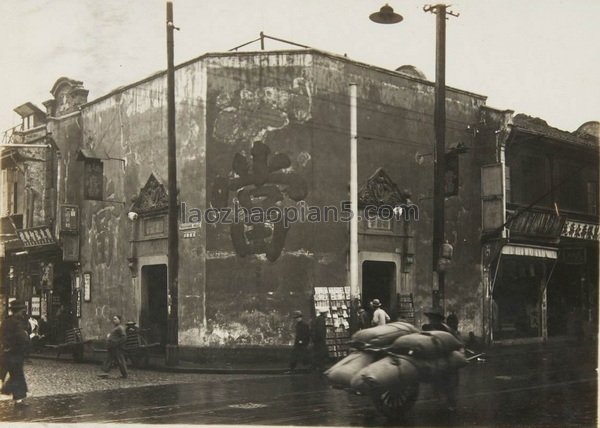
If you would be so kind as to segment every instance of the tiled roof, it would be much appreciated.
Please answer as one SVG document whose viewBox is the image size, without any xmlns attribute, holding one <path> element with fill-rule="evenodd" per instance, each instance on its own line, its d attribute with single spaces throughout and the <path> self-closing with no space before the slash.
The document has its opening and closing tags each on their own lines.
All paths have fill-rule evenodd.
<svg viewBox="0 0 600 428">
<path fill-rule="evenodd" d="M 547 122 L 542 119 L 522 114 L 518 114 L 513 117 L 512 123 L 512 127 L 518 130 L 550 138 L 561 142 L 568 143 L 591 148 L 598 148 L 599 144 L 598 139 L 591 135 L 585 134 L 576 135 L 573 133 L 549 126 Z"/>
</svg>

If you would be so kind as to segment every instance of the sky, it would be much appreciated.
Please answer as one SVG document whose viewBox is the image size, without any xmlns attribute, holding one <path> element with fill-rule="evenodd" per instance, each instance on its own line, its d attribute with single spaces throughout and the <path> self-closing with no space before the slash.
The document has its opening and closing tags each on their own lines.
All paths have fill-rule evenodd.
<svg viewBox="0 0 600 428">
<path fill-rule="evenodd" d="M 446 82 L 448 86 L 487 96 L 487 105 L 539 117 L 558 128 L 572 132 L 585 122 L 600 118 L 600 0 L 455 0 L 449 9 L 461 15 L 447 20 Z M 42 102 L 50 98 L 50 90 L 57 79 L 63 76 L 83 81 L 92 101 L 113 89 L 142 79 L 166 67 L 166 1 L 159 0 L 1 0 L 0 5 L 0 90 L 0 132 L 18 124 L 21 119 L 12 109 L 29 101 L 44 109 Z M 175 25 L 181 29 L 175 33 L 175 64 L 211 52 L 223 52 L 259 37 L 260 32 L 384 68 L 393 69 L 406 64 L 414 65 L 433 81 L 435 77 L 435 15 L 423 11 L 424 0 L 391 0 L 387 2 L 405 19 L 398 24 L 384 25 L 371 22 L 367 17 L 384 5 L 385 0 L 173 0 Z M 266 49 L 286 49 L 287 45 L 267 40 Z M 260 50 L 257 43 L 242 50 Z"/>
</svg>

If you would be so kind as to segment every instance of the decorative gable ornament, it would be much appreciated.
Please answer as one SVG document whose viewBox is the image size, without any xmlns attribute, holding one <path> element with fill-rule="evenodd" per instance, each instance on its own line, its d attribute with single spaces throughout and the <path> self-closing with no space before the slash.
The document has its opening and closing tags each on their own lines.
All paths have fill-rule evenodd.
<svg viewBox="0 0 600 428">
<path fill-rule="evenodd" d="M 168 210 L 168 194 L 166 188 L 158 178 L 152 173 L 144 186 L 141 190 L 138 196 L 134 198 L 132 206 L 130 210 L 139 214 L 143 214 L 160 212 Z"/>
<path fill-rule="evenodd" d="M 358 203 L 359 207 L 374 206 L 378 207 L 385 206 L 393 207 L 405 204 L 409 202 L 410 193 L 400 191 L 398 187 L 382 168 L 378 168 L 367 180 L 367 181 L 360 189 L 358 193 Z"/>
</svg>

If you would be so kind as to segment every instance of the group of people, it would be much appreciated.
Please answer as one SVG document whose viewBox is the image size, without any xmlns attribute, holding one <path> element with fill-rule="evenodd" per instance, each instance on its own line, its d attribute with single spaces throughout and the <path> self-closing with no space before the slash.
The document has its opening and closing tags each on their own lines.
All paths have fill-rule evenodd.
<svg viewBox="0 0 600 428">
<path fill-rule="evenodd" d="M 41 318 L 42 324 L 34 318 L 28 316 L 25 303 L 17 299 L 9 302 L 10 315 L 0 324 L 0 381 L 2 385 L 0 392 L 4 395 L 11 395 L 16 407 L 24 407 L 28 405 L 25 400 L 28 390 L 24 372 L 24 364 L 27 355 L 34 346 L 38 345 L 45 337 L 45 319 Z M 127 378 L 127 367 L 122 348 L 126 340 L 126 332 L 121 323 L 122 319 L 119 314 L 112 317 L 113 328 L 107 336 L 107 357 L 102 366 L 103 373 L 99 377 L 107 377 L 110 370 L 115 365 L 119 367 L 122 378 Z"/>
<path fill-rule="evenodd" d="M 319 373 L 323 371 L 327 362 L 328 356 L 328 351 L 326 341 L 326 319 L 327 309 L 321 309 L 311 325 L 304 321 L 302 311 L 294 311 L 293 315 L 294 321 L 295 335 L 294 344 L 292 350 L 290 364 L 290 371 L 294 371 L 299 364 L 310 366 Z"/>
<path fill-rule="evenodd" d="M 375 299 L 369 302 L 369 309 L 368 311 L 361 307 L 358 311 L 358 329 L 363 329 L 387 324 L 391 319 L 387 313 L 382 307 L 382 305 L 379 299 Z"/>
</svg>

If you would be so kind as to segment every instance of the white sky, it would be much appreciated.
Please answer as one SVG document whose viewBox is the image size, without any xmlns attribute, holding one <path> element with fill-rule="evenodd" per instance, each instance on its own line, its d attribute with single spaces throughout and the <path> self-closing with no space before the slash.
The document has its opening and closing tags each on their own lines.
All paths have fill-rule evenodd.
<svg viewBox="0 0 600 428">
<path fill-rule="evenodd" d="M 488 96 L 487 105 L 541 117 L 553 126 L 570 131 L 589 120 L 600 120 L 600 0 L 454 0 L 451 9 L 461 16 L 447 20 L 447 85 Z M 166 67 L 165 0 L 1 0 L 0 5 L 1 57 L 0 68 L 0 132 L 20 122 L 12 109 L 29 100 L 43 109 L 42 102 L 50 98 L 49 90 L 60 76 L 83 80 L 91 101 L 119 86 L 134 82 Z M 338 54 L 346 54 L 352 59 L 391 69 L 406 64 L 416 65 L 432 81 L 435 76 L 435 16 L 422 10 L 426 2 L 418 0 L 388 0 L 405 21 L 394 25 L 374 24 L 367 16 L 384 5 L 384 0 L 174 0 L 175 25 L 182 29 L 175 33 L 175 62 L 179 63 L 208 52 L 222 52 L 258 37 L 260 32 Z M 283 44 L 266 40 L 266 49 L 285 48 Z M 258 43 L 251 46 L 257 51 L 260 47 Z"/>
</svg>

